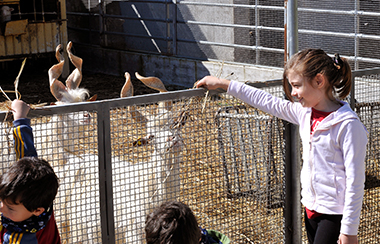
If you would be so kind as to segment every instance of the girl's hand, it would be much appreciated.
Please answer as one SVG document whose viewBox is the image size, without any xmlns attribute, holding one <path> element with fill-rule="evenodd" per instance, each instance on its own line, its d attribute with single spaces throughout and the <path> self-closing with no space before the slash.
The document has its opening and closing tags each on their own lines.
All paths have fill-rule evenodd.
<svg viewBox="0 0 380 244">
<path fill-rule="evenodd" d="M 216 77 L 212 76 L 206 76 L 196 83 L 196 88 L 198 88 L 202 87 L 209 90 L 214 90 L 218 88 L 222 88 L 223 90 L 227 91 L 230 81 L 225 79 L 220 79 Z"/>
<path fill-rule="evenodd" d="M 358 240 L 357 235 L 350 235 L 340 234 L 338 244 L 358 244 Z"/>
<path fill-rule="evenodd" d="M 14 100 L 13 101 L 11 107 L 13 111 L 14 120 L 20 119 L 22 118 L 26 118 L 27 115 L 30 109 L 29 105 L 24 102 L 21 100 L 16 99 Z"/>
</svg>

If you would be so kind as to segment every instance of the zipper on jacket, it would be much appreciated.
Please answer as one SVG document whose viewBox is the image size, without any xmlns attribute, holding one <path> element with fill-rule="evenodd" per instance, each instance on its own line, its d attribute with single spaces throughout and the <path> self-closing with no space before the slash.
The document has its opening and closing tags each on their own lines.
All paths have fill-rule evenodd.
<svg viewBox="0 0 380 244">
<path fill-rule="evenodd" d="M 312 177 L 313 179 L 314 166 L 312 162 L 312 154 L 311 156 L 312 148 L 312 138 L 314 134 L 315 130 L 310 136 L 309 145 L 309 165 L 311 169 L 310 172 L 310 187 L 312 191 L 313 197 L 313 205 L 315 204 L 316 200 L 316 193 L 312 183 L 313 182 Z"/>
</svg>

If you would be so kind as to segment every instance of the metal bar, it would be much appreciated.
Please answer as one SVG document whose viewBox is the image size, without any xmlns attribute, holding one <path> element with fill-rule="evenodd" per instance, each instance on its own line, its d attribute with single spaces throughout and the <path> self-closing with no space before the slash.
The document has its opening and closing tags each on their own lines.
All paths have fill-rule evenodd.
<svg viewBox="0 0 380 244">
<path fill-rule="evenodd" d="M 167 23 L 165 22 L 170 22 L 172 21 L 169 17 L 164 19 L 160 18 L 155 18 L 143 17 L 145 18 L 140 17 L 136 17 L 132 16 L 133 17 L 128 16 L 116 15 L 104 14 L 103 16 L 106 18 L 124 19 L 138 20 L 158 22 L 162 22 Z"/>
<path fill-rule="evenodd" d="M 298 12 L 315 13 L 322 13 L 340 15 L 348 15 L 357 16 L 355 15 L 361 16 L 380 17 L 380 13 L 376 12 L 370 12 L 354 10 L 346 11 L 339 10 L 333 9 L 335 10 L 327 9 L 314 9 L 302 8 L 298 8 Z"/>
<path fill-rule="evenodd" d="M 42 21 L 45 22 L 45 18 L 44 7 L 44 0 L 41 0 L 41 9 Z"/>
<path fill-rule="evenodd" d="M 301 217 L 300 180 L 300 163 L 299 159 L 300 151 L 299 152 L 300 147 L 298 130 L 298 126 L 290 123 L 285 123 L 285 129 L 284 133 L 286 142 L 285 147 L 285 187 L 286 191 L 285 198 L 285 206 L 284 210 L 285 214 L 285 244 L 296 243 L 302 243 L 302 222 Z M 287 29 L 286 40 L 287 51 L 286 56 L 287 60 L 298 51 L 298 23 L 297 4 L 297 0 L 285 0 L 284 2 L 286 9 L 286 25 Z"/>
<path fill-rule="evenodd" d="M 148 35 L 129 34 L 124 32 L 114 32 L 104 31 L 104 34 L 110 34 L 115 35 L 128 36 L 144 38 L 151 39 L 153 38 L 154 39 L 169 41 L 173 40 L 172 39 L 167 37 L 162 36 Z"/>
<path fill-rule="evenodd" d="M 33 0 L 34 16 L 34 20 L 37 21 L 36 12 L 36 4 L 35 0 Z"/>
<path fill-rule="evenodd" d="M 232 189 L 233 193 L 237 193 L 235 192 L 236 190 L 239 192 L 241 191 L 240 186 L 239 176 L 237 166 L 237 157 L 235 151 L 234 143 L 232 133 L 233 126 L 231 126 L 231 120 L 227 118 L 224 122 L 226 127 L 226 138 L 229 138 L 227 146 L 229 149 L 230 157 L 233 163 L 233 166 L 230 168 L 234 171 L 230 173 L 234 176 L 232 181 L 237 183 L 232 185 L 236 187 Z M 226 111 L 227 113 L 229 112 L 227 111 Z"/>
<path fill-rule="evenodd" d="M 372 68 L 368 69 L 364 69 L 360 70 L 352 71 L 352 76 L 357 77 L 365 75 L 378 74 L 380 72 L 380 68 Z"/>
<path fill-rule="evenodd" d="M 259 46 L 261 47 L 254 46 L 250 46 L 234 44 L 221 43 L 205 41 L 198 40 L 194 40 L 178 39 L 178 41 L 186 42 L 203 44 L 207 44 L 219 46 L 232 47 L 242 48 L 256 50 L 268 51 L 280 53 L 283 53 L 284 50 L 282 49 L 270 48 Z"/>
<path fill-rule="evenodd" d="M 232 194 L 231 190 L 231 186 L 229 178 L 228 166 L 226 160 L 225 146 L 224 148 L 225 143 L 223 141 L 223 135 L 224 128 L 222 127 L 223 123 L 221 123 L 221 116 L 219 116 L 220 110 L 221 109 L 219 109 L 216 116 L 216 120 L 218 131 L 218 140 L 219 150 L 223 164 L 224 168 L 224 174 L 226 183 L 226 187 L 228 192 L 228 194 Z"/>
<path fill-rule="evenodd" d="M 236 4 L 230 4 L 218 3 L 204 2 L 200 2 L 182 1 L 177 1 L 178 4 L 187 5 L 195 5 L 204 6 L 221 7 L 244 8 L 256 9 L 256 8 L 264 10 L 275 10 L 284 11 L 284 7 L 274 6 L 268 6 L 260 5 L 256 6 L 254 5 Z"/>
<path fill-rule="evenodd" d="M 248 170 L 245 150 L 244 143 L 244 138 L 242 133 L 244 125 L 240 119 L 237 119 L 235 128 L 237 129 L 236 134 L 237 132 L 236 147 L 240 153 L 238 153 L 239 157 L 241 157 L 241 165 L 242 169 L 245 165 L 245 171 L 241 170 L 243 171 L 237 170 L 237 176 L 239 188 L 239 192 L 243 190 L 244 190 L 244 182 L 248 182 L 246 176 L 247 178 Z M 236 160 L 234 162 L 236 170 L 237 169 L 239 169 L 239 160 L 234 159 Z M 234 137 L 232 135 L 231 139 L 232 141 Z M 237 108 L 235 112 L 239 112 Z M 243 189 L 240 188 L 243 187 Z"/>
<path fill-rule="evenodd" d="M 258 28 L 260 24 L 259 11 L 259 9 L 257 8 L 255 8 L 255 23 L 254 27 L 255 31 L 256 46 L 260 46 L 260 32 L 261 28 Z M 257 51 L 256 54 L 256 60 L 255 60 L 257 64 L 260 63 L 260 51 Z M 259 0 L 255 0 L 255 6 L 258 6 L 259 2 Z M 283 28 L 279 28 L 282 29 L 283 32 Z"/>
<path fill-rule="evenodd" d="M 350 99 L 349 101 L 351 109 L 354 111 L 355 111 L 355 77 L 357 76 L 353 75 L 352 74 L 351 80 L 351 84 Z"/>
<path fill-rule="evenodd" d="M 165 24 L 166 30 L 166 38 L 169 39 L 170 37 L 170 32 L 171 30 L 169 21 L 165 21 L 166 25 Z M 170 8 L 168 4 L 166 2 L 165 5 L 165 15 L 167 19 L 170 17 Z M 167 48 L 166 53 L 171 53 L 171 46 L 170 41 L 168 41 L 166 42 Z"/>
<path fill-rule="evenodd" d="M 374 40 L 380 40 L 380 36 L 370 35 L 363 34 L 347 33 L 336 32 L 320 31 L 307 30 L 299 29 L 298 32 L 304 34 L 312 34 L 330 36 L 340 37 L 351 38 L 367 39 Z"/>
<path fill-rule="evenodd" d="M 257 167 L 256 160 L 254 160 L 254 151 L 253 144 L 252 129 L 250 124 L 250 120 L 246 118 L 244 118 L 243 120 L 242 118 L 244 130 L 246 132 L 242 138 L 241 139 L 244 149 L 244 156 L 245 176 L 246 188 L 247 192 L 252 190 L 252 186 L 251 179 L 252 181 L 252 176 L 256 175 L 256 171 L 252 172 L 253 170 L 250 169 L 250 165 L 252 165 L 254 169 Z M 247 114 L 246 110 L 244 108 L 244 114 Z M 249 155 L 251 155 L 252 159 L 251 161 Z M 245 154 L 249 154 L 246 157 Z"/>
<path fill-rule="evenodd" d="M 99 31 L 100 35 L 101 43 L 103 46 L 107 46 L 107 35 L 105 34 L 106 30 L 106 25 L 104 19 L 106 18 L 104 17 L 105 11 L 104 0 L 100 0 L 99 3 Z"/>
<path fill-rule="evenodd" d="M 354 24 L 354 30 L 355 34 L 354 43 L 354 48 L 355 58 L 354 65 L 354 69 L 358 69 L 359 64 L 358 63 L 357 57 L 359 56 L 359 39 L 358 34 L 360 33 L 359 28 L 360 26 L 359 17 L 357 13 L 358 9 L 360 8 L 360 4 L 359 1 L 355 0 L 355 7 Z"/>
<path fill-rule="evenodd" d="M 102 103 L 98 111 L 97 117 L 98 133 L 98 143 L 99 177 L 100 205 L 101 221 L 102 243 L 115 243 L 115 225 L 114 221 L 113 200 L 112 173 L 111 146 L 110 123 L 110 109 L 108 103 Z"/>
<path fill-rule="evenodd" d="M 177 50 L 177 37 L 178 39 L 177 30 L 177 22 L 178 24 L 177 13 L 178 9 L 177 5 L 177 1 L 175 0 L 173 0 L 173 16 L 172 20 L 173 28 L 172 42 L 173 40 L 172 53 L 173 55 L 177 55 L 178 51 Z"/>
<path fill-rule="evenodd" d="M 49 15 L 58 15 L 59 13 L 54 11 L 52 12 L 40 12 L 36 11 L 38 12 L 26 12 L 14 14 L 15 15 L 19 16 L 23 16 L 32 14 L 36 13 L 34 14 Z"/>
<path fill-rule="evenodd" d="M 97 16 L 101 15 L 97 13 L 89 13 L 91 12 L 86 13 L 78 12 L 73 12 L 67 11 L 66 14 L 69 15 L 84 16 Z"/>
</svg>

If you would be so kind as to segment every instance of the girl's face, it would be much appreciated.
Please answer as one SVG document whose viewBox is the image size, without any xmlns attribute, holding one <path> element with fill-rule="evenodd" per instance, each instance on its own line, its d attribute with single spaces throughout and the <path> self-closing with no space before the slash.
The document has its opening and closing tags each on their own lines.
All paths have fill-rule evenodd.
<svg viewBox="0 0 380 244">
<path fill-rule="evenodd" d="M 326 97 L 324 90 L 319 86 L 318 87 L 318 82 L 316 78 L 310 82 L 306 78 L 299 75 L 291 70 L 290 70 L 288 74 L 288 80 L 292 88 L 291 95 L 304 107 L 312 107 L 319 110 L 324 110 L 317 108 L 321 106 L 321 101 L 323 101 Z"/>
</svg>

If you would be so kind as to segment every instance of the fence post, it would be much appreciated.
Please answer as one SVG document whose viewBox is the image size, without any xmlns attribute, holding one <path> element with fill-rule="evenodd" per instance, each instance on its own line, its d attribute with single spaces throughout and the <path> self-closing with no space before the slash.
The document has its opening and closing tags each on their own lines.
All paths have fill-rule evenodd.
<svg viewBox="0 0 380 244">
<path fill-rule="evenodd" d="M 99 171 L 99 180 L 100 202 L 101 225 L 102 237 L 102 243 L 113 244 L 115 243 L 115 226 L 114 222 L 113 199 L 112 177 L 111 156 L 111 147 L 110 124 L 110 108 L 109 103 L 101 103 L 98 112 L 97 116 L 98 130 L 98 149 Z"/>
<path fill-rule="evenodd" d="M 285 206 L 284 210 L 285 220 L 285 244 L 301 243 L 302 237 L 301 205 L 300 198 L 300 162 L 299 151 L 300 147 L 298 130 L 298 126 L 290 123 L 285 123 L 285 130 L 284 134 L 285 140 Z M 297 9 L 297 0 L 285 0 L 284 3 L 285 9 L 284 13 L 285 17 L 284 35 L 285 39 L 285 61 L 298 51 L 298 27 L 297 20 L 298 22 Z"/>
<path fill-rule="evenodd" d="M 173 23 L 172 34 L 172 55 L 175 56 L 177 55 L 177 11 L 178 5 L 177 0 L 174 0 L 172 1 L 173 5 L 173 9 L 172 13 L 173 17 L 172 19 Z"/>
</svg>

